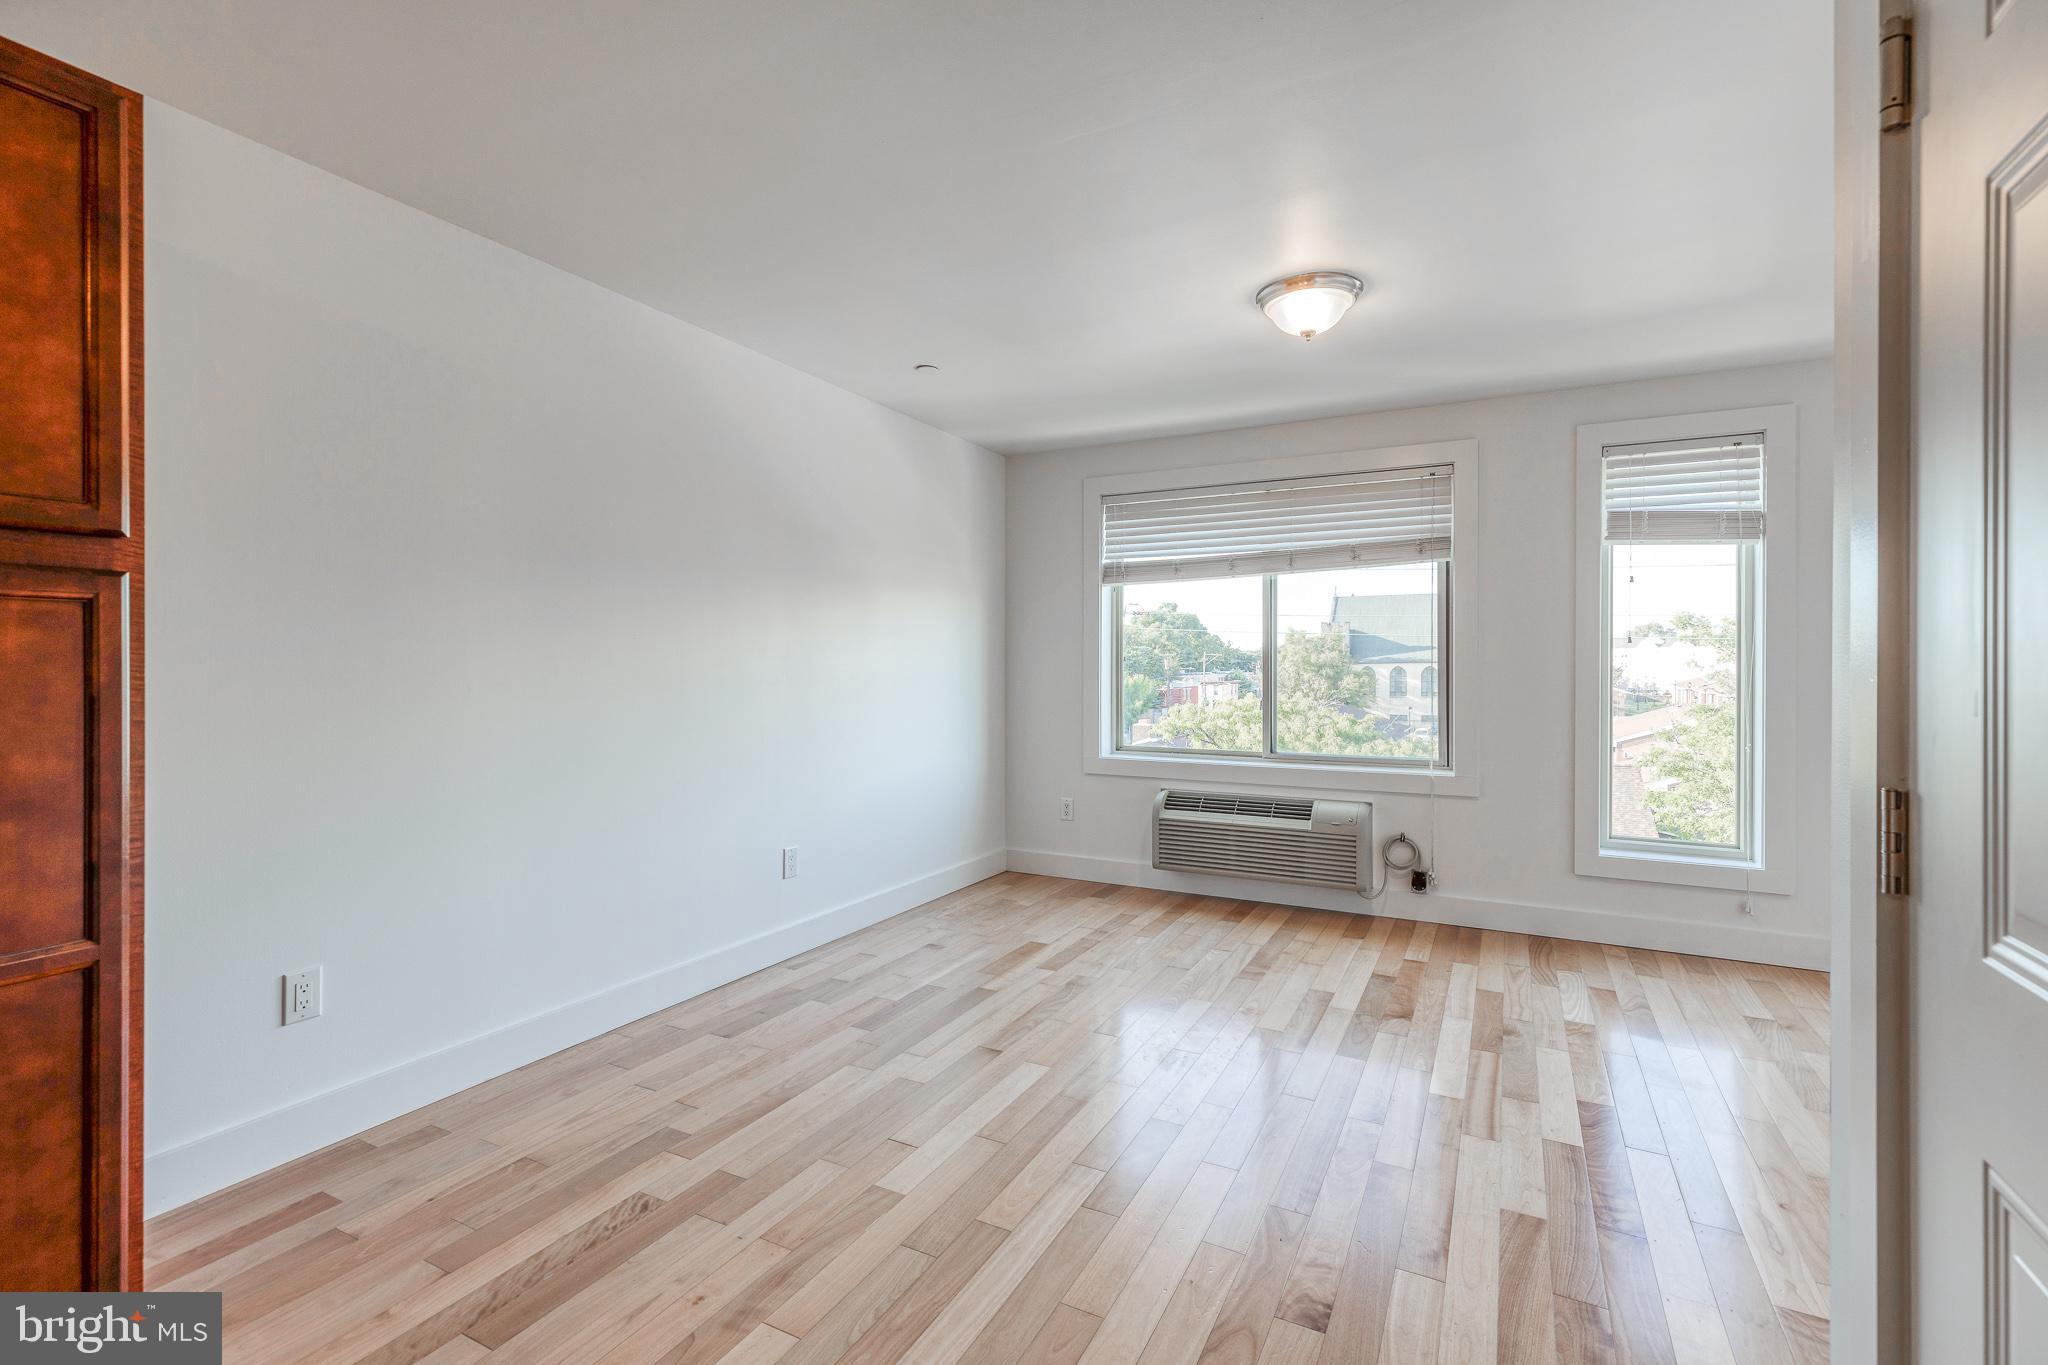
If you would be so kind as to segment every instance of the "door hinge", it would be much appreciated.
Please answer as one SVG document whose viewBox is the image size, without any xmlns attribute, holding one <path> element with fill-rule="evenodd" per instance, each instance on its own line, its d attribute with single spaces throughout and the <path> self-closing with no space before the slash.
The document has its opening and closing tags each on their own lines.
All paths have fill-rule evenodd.
<svg viewBox="0 0 2048 1365">
<path fill-rule="evenodd" d="M 1879 793 L 1878 832 L 1878 891 L 1880 895 L 1899 896 L 1906 894 L 1909 869 L 1908 793 L 1903 788 L 1881 787 Z"/>
<path fill-rule="evenodd" d="M 1913 118 L 1913 41 L 1911 19 L 1904 16 L 1894 16 L 1885 20 L 1880 37 L 1881 94 L 1880 127 L 1884 133 L 1909 128 Z"/>
</svg>

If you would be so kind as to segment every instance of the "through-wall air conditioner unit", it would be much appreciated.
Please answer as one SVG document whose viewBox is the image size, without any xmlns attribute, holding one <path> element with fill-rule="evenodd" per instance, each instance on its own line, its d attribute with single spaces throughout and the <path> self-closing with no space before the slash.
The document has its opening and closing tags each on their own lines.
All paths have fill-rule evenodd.
<svg viewBox="0 0 2048 1365">
<path fill-rule="evenodd" d="M 1153 807 L 1153 868 L 1165 870 L 1327 886 L 1369 892 L 1372 863 L 1372 803 L 1164 789 L 1159 792 Z"/>
</svg>

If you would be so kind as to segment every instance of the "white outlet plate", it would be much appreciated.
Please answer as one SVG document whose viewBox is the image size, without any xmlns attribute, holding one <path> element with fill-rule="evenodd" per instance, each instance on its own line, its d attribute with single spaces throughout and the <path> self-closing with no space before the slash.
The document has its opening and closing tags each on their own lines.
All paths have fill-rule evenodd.
<svg viewBox="0 0 2048 1365">
<path fill-rule="evenodd" d="M 306 971 L 288 974 L 283 979 L 283 1022 L 286 1026 L 317 1017 L 322 1010 L 322 969 L 317 967 Z"/>
<path fill-rule="evenodd" d="M 781 848 L 781 879 L 790 879 L 797 876 L 797 848 L 793 846 Z"/>
<path fill-rule="evenodd" d="M 1061 821 L 1072 822 L 1075 818 L 1075 802 L 1073 797 L 1061 797 L 1060 808 L 1060 817 Z"/>
</svg>

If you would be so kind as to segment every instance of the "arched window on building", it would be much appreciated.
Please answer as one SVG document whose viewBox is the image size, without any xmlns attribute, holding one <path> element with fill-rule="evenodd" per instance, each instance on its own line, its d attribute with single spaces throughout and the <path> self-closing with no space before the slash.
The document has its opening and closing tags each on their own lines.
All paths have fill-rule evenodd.
<svg viewBox="0 0 2048 1365">
<path fill-rule="evenodd" d="M 1405 698 L 1408 694 L 1408 685 L 1406 668 L 1396 665 L 1391 671 L 1389 679 L 1389 698 Z"/>
<path fill-rule="evenodd" d="M 1420 696 L 1426 698 L 1433 698 L 1437 696 L 1437 669 L 1433 666 L 1426 666 L 1421 670 L 1420 683 Z"/>
</svg>

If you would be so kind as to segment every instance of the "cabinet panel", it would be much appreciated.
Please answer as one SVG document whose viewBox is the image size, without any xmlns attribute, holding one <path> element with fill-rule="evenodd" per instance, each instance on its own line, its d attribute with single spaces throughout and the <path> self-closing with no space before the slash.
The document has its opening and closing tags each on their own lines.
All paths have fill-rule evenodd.
<svg viewBox="0 0 2048 1365">
<path fill-rule="evenodd" d="M 91 972 L 88 968 L 0 984 L 0 1035 L 9 1041 L 0 1052 L 0 1111 L 13 1121 L 0 1125 L 0 1167 L 9 1177 L 0 1183 L 0 1284 L 17 1291 L 74 1290 L 91 1283 L 90 1240 L 93 1189 L 90 1080 Z"/>
<path fill-rule="evenodd" d="M 6 914 L 0 917 L 0 956 L 90 937 L 91 721 L 95 681 L 91 646 L 93 601 L 89 598 L 28 595 L 16 576 L 14 589 L 0 588 L 0 886 L 6 887 Z"/>
<path fill-rule="evenodd" d="M 123 225 L 130 191 L 127 146 L 136 112 L 132 96 L 9 46 L 0 46 L 0 259 L 8 264 L 0 273 L 0 526 L 108 534 L 127 531 L 126 448 L 130 435 L 127 402 L 129 262 Z"/>
</svg>

